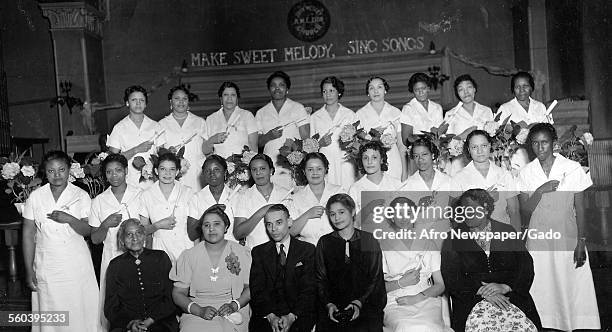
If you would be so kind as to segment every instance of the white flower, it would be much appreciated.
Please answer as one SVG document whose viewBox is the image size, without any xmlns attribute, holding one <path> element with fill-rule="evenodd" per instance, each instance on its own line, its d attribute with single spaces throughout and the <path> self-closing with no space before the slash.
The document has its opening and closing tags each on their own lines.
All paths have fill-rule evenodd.
<svg viewBox="0 0 612 332">
<path fill-rule="evenodd" d="M 518 133 L 516 137 L 516 141 L 520 144 L 524 144 L 526 141 L 528 136 L 529 130 L 526 128 L 521 128 L 520 132 Z"/>
<path fill-rule="evenodd" d="M 257 154 L 256 152 L 252 151 L 245 151 L 242 156 L 241 161 L 244 163 L 248 165 L 253 157 Z"/>
<path fill-rule="evenodd" d="M 588 132 L 586 132 L 582 135 L 581 140 L 584 145 L 589 145 L 593 144 L 594 139 L 592 134 Z M 584 144 L 585 143 L 587 144 Z"/>
<path fill-rule="evenodd" d="M 292 151 L 287 157 L 288 161 L 293 165 L 299 165 L 303 158 L 303 153 L 299 151 Z"/>
<path fill-rule="evenodd" d="M 188 160 L 183 158 L 179 160 L 181 165 L 180 173 L 184 175 L 185 174 L 186 174 L 190 167 L 191 166 Z"/>
<path fill-rule="evenodd" d="M 68 181 L 71 183 L 76 181 L 76 178 L 71 174 L 70 173 Z"/>
<path fill-rule="evenodd" d="M 10 180 L 14 178 L 20 171 L 20 167 L 18 163 L 13 162 L 9 162 L 9 163 L 4 164 L 2 168 L 2 177 L 5 179 Z"/>
<path fill-rule="evenodd" d="M 21 168 L 21 172 L 24 176 L 29 177 L 30 177 L 34 176 L 36 172 L 33 166 L 22 166 Z"/>
<path fill-rule="evenodd" d="M 317 140 L 310 138 L 308 138 L 303 141 L 302 148 L 304 152 L 309 153 L 314 152 L 318 152 L 319 150 L 319 144 Z"/>
<path fill-rule="evenodd" d="M 98 154 L 98 156 L 97 156 L 100 161 L 106 160 L 105 159 L 107 156 L 108 158 L 108 153 L 104 152 L 100 152 L 102 153 Z"/>
<path fill-rule="evenodd" d="M 370 140 L 372 140 L 372 136 L 370 134 L 366 134 L 364 138 L 369 141 Z"/>
<path fill-rule="evenodd" d="M 487 121 L 484 125 L 484 131 L 485 131 L 490 135 L 488 136 L 494 137 L 496 134 L 500 126 L 500 124 L 494 121 Z"/>
<path fill-rule="evenodd" d="M 449 145 L 448 145 L 451 156 L 458 156 L 462 154 L 463 152 L 463 147 L 464 143 L 463 140 L 459 139 L 452 139 L 449 143 Z"/>
<path fill-rule="evenodd" d="M 152 178 L 153 172 L 153 165 L 151 162 L 147 162 L 142 168 L 141 170 L 141 174 L 145 179 L 149 179 Z"/>
<path fill-rule="evenodd" d="M 77 179 L 84 178 L 85 176 L 84 170 L 82 168 L 80 164 L 75 162 L 71 164 L 70 173 L 73 177 Z"/>
<path fill-rule="evenodd" d="M 230 175 L 231 174 L 235 171 L 235 164 L 232 162 L 227 162 L 227 171 Z"/>
<path fill-rule="evenodd" d="M 347 142 L 351 141 L 356 133 L 356 130 L 353 125 L 347 124 L 349 125 L 345 125 L 340 133 L 339 137 L 342 142 Z"/>
<path fill-rule="evenodd" d="M 511 165 L 511 169 L 519 171 L 523 167 L 528 163 L 529 163 L 529 158 L 525 149 L 521 148 L 517 149 L 510 159 Z"/>
<path fill-rule="evenodd" d="M 245 182 L 249 180 L 250 176 L 249 172 L 248 170 L 244 170 L 244 171 L 238 174 L 237 175 L 236 177 L 238 181 Z"/>
<path fill-rule="evenodd" d="M 384 133 L 380 138 L 380 140 L 383 146 L 387 148 L 389 148 L 394 144 L 396 143 L 396 140 L 394 136 L 388 133 Z"/>
</svg>

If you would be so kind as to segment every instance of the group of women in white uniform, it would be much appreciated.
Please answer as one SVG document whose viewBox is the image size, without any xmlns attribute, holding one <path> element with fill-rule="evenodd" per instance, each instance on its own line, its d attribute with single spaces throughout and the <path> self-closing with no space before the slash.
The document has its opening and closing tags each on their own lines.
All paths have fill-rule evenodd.
<svg viewBox="0 0 612 332">
<path fill-rule="evenodd" d="M 110 187 L 91 202 L 88 195 L 68 182 L 70 160 L 61 152 L 48 153 L 42 165 L 49 183 L 31 194 L 24 211 L 24 251 L 28 283 L 37 293 L 34 310 L 70 310 L 72 331 L 104 329 L 103 298 L 99 296 L 91 261 L 83 236 L 91 235 L 93 243 L 105 242 L 100 278 L 103 286 L 106 265 L 120 253 L 116 245 L 116 230 L 121 221 L 130 218 L 140 218 L 148 234 L 153 234 L 152 248 L 164 250 L 174 263 L 185 249 L 192 247 L 198 232 L 193 229 L 203 212 L 214 204 L 224 204 L 226 213 L 233 222 L 228 232 L 229 238 L 244 239 L 250 248 L 268 241 L 262 219 L 270 204 L 283 203 L 289 207 L 294 221 L 291 234 L 313 244 L 323 235 L 333 230 L 323 209 L 328 198 L 337 193 L 347 192 L 354 199 L 363 219 L 378 202 L 361 202 L 362 191 L 400 191 L 422 192 L 420 199 L 431 199 L 427 204 L 445 205 L 451 201 L 450 192 L 478 188 L 487 189 L 496 200 L 492 218 L 520 229 L 520 210 L 530 210 L 530 227 L 552 227 L 574 241 L 575 248 L 554 252 L 530 242 L 536 271 L 532 293 L 544 327 L 566 330 L 600 327 L 592 277 L 585 248 L 581 193 L 593 183 L 578 164 L 551 152 L 556 135 L 551 125 L 536 125 L 530 133 L 526 148 L 533 148 L 537 158 L 522 169 L 518 180 L 490 160 L 491 138 L 482 130 L 485 122 L 494 120 L 491 109 L 474 101 L 477 84 L 468 74 L 459 76 L 454 85 L 459 104 L 442 116 L 442 106 L 428 99 L 430 84 L 427 74 L 417 73 L 410 78 L 409 89 L 415 96 L 401 111 L 384 100 L 390 86 L 382 77 L 371 77 L 365 86 L 370 101 L 356 113 L 338 103 L 344 92 L 343 82 L 334 76 L 323 78 L 320 87 L 325 105 L 310 115 L 301 104 L 286 98 L 291 84 L 288 74 L 276 71 L 266 80 L 272 100 L 254 115 L 238 106 L 239 87 L 233 82 L 224 82 L 217 92 L 223 106 L 205 120 L 189 112 L 189 92 L 184 86 L 173 88 L 168 95 L 171 113 L 158 123 L 144 115 L 148 96 L 143 88 L 136 86 L 126 89 L 124 98 L 130 113 L 114 127 L 107 141 L 111 154 L 101 165 Z M 444 285 L 440 274 L 440 242 L 420 247 L 406 243 L 407 248 L 420 249 L 385 252 L 385 277 L 390 284 L 417 285 L 409 301 L 389 304 L 389 315 L 385 317 L 385 326 L 395 331 L 410 331 L 414 325 L 441 332 L 449 328 L 443 300 Z M 443 122 L 449 123 L 449 132 L 457 134 L 472 126 L 478 127 L 467 138 L 463 152 L 471 162 L 452 178 L 433 167 L 440 151 L 430 141 L 413 137 Z M 275 157 L 286 138 L 305 138 L 318 133 L 322 143 L 320 152 L 306 154 L 300 166 L 308 182 L 304 187 L 293 189 L 287 173 L 280 176 Z M 504 118 L 530 123 L 548 121 L 543 104 L 530 98 L 534 85 L 529 73 L 519 73 L 512 77 L 511 87 L 516 97 L 500 108 Z M 365 130 L 375 128 L 391 136 L 395 143 L 388 146 L 373 141 L 361 147 L 356 167 L 345 159 L 338 141 L 341 128 L 358 120 Z M 224 158 L 234 153 L 241 153 L 245 145 L 255 152 L 259 146 L 265 152 L 250 159 L 249 165 L 253 186 L 232 195 L 233 190 L 225 185 L 227 166 Z M 189 170 L 172 154 L 162 156 L 153 167 L 159 180 L 144 186 L 132 162 L 137 155 L 147 158 L 158 147 L 184 147 Z M 421 221 L 408 226 L 448 231 L 451 225 L 447 219 Z M 415 307 L 420 312 L 436 312 L 432 315 L 415 315 Z M 427 301 L 419 295 L 430 286 Z M 406 144 L 413 141 L 408 158 Z M 546 211 L 554 211 L 554 223 Z M 405 266 L 406 270 L 398 272 L 396 266 Z M 556 200 L 557 195 L 563 195 L 563 203 Z M 207 185 L 202 189 L 202 177 Z"/>
</svg>

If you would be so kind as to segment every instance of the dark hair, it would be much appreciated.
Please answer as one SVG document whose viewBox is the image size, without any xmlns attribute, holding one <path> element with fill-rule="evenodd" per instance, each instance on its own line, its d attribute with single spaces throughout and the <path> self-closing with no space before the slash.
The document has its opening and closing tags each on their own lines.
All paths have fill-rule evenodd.
<svg viewBox="0 0 612 332">
<path fill-rule="evenodd" d="M 304 173 L 305 171 L 307 162 L 312 159 L 317 159 L 321 160 L 324 165 L 325 170 L 325 174 L 327 174 L 329 170 L 329 162 L 327 158 L 324 153 L 318 152 L 311 152 L 306 154 L 300 164 L 300 168 Z"/>
<path fill-rule="evenodd" d="M 365 169 L 363 165 L 362 159 L 363 155 L 367 150 L 371 150 L 378 151 L 381 156 L 381 171 L 388 171 L 388 166 L 387 149 L 383 147 L 382 143 L 375 141 L 371 141 L 362 145 L 359 150 L 357 160 L 358 168 L 361 172 L 365 173 Z"/>
<path fill-rule="evenodd" d="M 225 234 L 230 226 L 230 219 L 224 211 L 226 207 L 222 204 L 214 204 L 204 211 L 202 215 L 199 219 L 197 224 L 195 228 L 196 236 L 200 241 L 203 241 L 203 233 L 202 228 L 204 219 L 206 215 L 213 214 L 219 216 L 224 223 L 225 227 Z"/>
<path fill-rule="evenodd" d="M 396 205 L 404 203 L 406 205 L 410 207 L 416 207 L 417 205 L 415 202 L 408 198 L 402 196 L 394 198 L 389 204 L 389 207 L 391 207 L 395 208 Z M 399 230 L 399 226 L 394 223 L 396 222 L 392 221 L 391 221 L 386 218 L 385 218 L 389 224 L 393 229 Z"/>
<path fill-rule="evenodd" d="M 180 170 L 181 166 L 179 158 L 173 153 L 169 152 L 161 155 L 159 157 L 155 163 L 154 166 L 155 169 L 158 169 L 160 165 L 163 161 L 170 161 L 174 163 L 177 170 Z"/>
<path fill-rule="evenodd" d="M 256 160 L 262 160 L 266 162 L 271 170 L 271 174 L 274 174 L 275 169 L 274 166 L 272 159 L 267 155 L 262 153 L 259 153 L 252 157 L 252 158 L 249 163 L 249 169 L 250 171 L 251 164 Z"/>
<path fill-rule="evenodd" d="M 420 146 L 427 148 L 432 155 L 433 159 L 437 159 L 439 155 L 439 151 L 437 147 L 430 139 L 425 136 L 423 136 L 419 138 L 416 141 L 411 144 L 411 151 L 415 151 L 414 150 L 415 147 Z M 411 152 L 410 158 L 414 159 L 413 158 L 413 156 Z"/>
<path fill-rule="evenodd" d="M 139 85 L 134 85 L 129 87 L 124 90 L 124 102 L 128 102 L 129 98 L 130 95 L 135 92 L 140 92 L 144 95 L 145 99 L 145 102 L 148 103 L 148 97 L 147 90 L 143 87 Z"/>
<path fill-rule="evenodd" d="M 141 230 L 142 231 L 144 235 L 146 235 L 145 228 L 138 219 L 133 218 L 125 220 L 121 223 L 117 232 L 117 246 L 119 250 L 124 251 L 126 250 L 124 241 L 125 235 L 126 230 L 129 225 L 137 225 L 140 231 Z M 147 237 L 143 237 L 144 240 Z"/>
<path fill-rule="evenodd" d="M 494 200 L 490 194 L 484 189 L 476 188 L 478 189 L 470 189 L 466 191 L 461 195 L 457 201 L 458 205 L 465 207 L 465 200 L 469 198 L 470 199 L 476 202 L 482 206 L 486 208 L 487 217 L 490 217 L 495 207 Z"/>
<path fill-rule="evenodd" d="M 267 79 L 266 81 L 268 89 L 270 88 L 271 83 L 274 78 L 279 78 L 283 79 L 287 87 L 287 89 L 290 89 L 291 85 L 291 81 L 289 75 L 282 71 L 276 71 L 270 75 Z"/>
<path fill-rule="evenodd" d="M 226 173 L 227 169 L 227 163 L 225 159 L 224 159 L 220 156 L 216 154 L 212 154 L 212 155 L 207 156 L 205 160 L 202 165 L 202 170 L 206 169 L 206 165 L 215 162 L 219 163 L 219 165 L 223 168 Z"/>
<path fill-rule="evenodd" d="M 390 86 L 389 85 L 385 79 L 379 76 L 372 76 L 367 80 L 365 89 L 366 91 L 366 95 L 368 95 L 369 91 L 369 86 L 371 82 L 375 79 L 378 79 L 382 81 L 384 86 L 385 92 L 387 92 L 390 90 Z"/>
<path fill-rule="evenodd" d="M 514 92 L 514 88 L 516 81 L 520 78 L 526 79 L 532 90 L 536 89 L 535 88 L 534 77 L 533 79 L 532 75 L 527 72 L 524 71 L 520 71 L 513 75 L 511 79 L 511 84 L 510 89 L 513 94 Z"/>
<path fill-rule="evenodd" d="M 414 85 L 419 82 L 421 82 L 427 85 L 427 87 L 431 88 L 431 81 L 429 75 L 426 74 L 421 72 L 417 72 L 410 77 L 408 84 L 408 88 L 409 92 L 414 93 Z"/>
<path fill-rule="evenodd" d="M 179 91 L 179 90 L 184 92 L 187 96 L 190 102 L 190 92 L 187 87 L 183 84 L 170 88 L 168 95 L 168 100 L 172 100 L 174 92 Z"/>
<path fill-rule="evenodd" d="M 352 197 L 347 194 L 343 193 L 339 193 L 330 197 L 327 202 L 326 205 L 325 211 L 328 218 L 329 218 L 329 214 L 331 205 L 335 203 L 338 203 L 342 205 L 353 213 L 355 212 L 356 206 L 355 202 Z"/>
<path fill-rule="evenodd" d="M 120 164 L 124 169 L 128 169 L 128 162 L 126 157 L 121 154 L 117 153 L 111 153 L 102 161 L 101 165 L 101 169 L 103 173 L 106 171 L 106 168 L 110 163 L 115 162 Z"/>
<path fill-rule="evenodd" d="M 470 141 L 474 136 L 484 136 L 487 140 L 491 146 L 490 151 L 491 154 L 493 151 L 493 138 L 489 136 L 487 132 L 483 130 L 474 130 L 468 134 L 466 138 L 465 142 L 463 146 L 463 153 L 465 157 L 468 161 L 472 160 L 469 147 Z"/>
<path fill-rule="evenodd" d="M 63 151 L 57 150 L 53 150 L 55 151 L 50 151 L 45 154 L 42 160 L 40 169 L 44 172 L 47 164 L 48 163 L 53 160 L 59 160 L 65 162 L 68 168 L 70 168 L 72 163 L 72 159 Z"/>
<path fill-rule="evenodd" d="M 323 87 L 326 83 L 330 84 L 337 90 L 339 95 L 339 99 L 340 99 L 344 92 L 344 82 L 338 78 L 334 76 L 327 76 L 321 81 L 320 86 L 321 93 L 323 93 Z"/>
<path fill-rule="evenodd" d="M 475 80 L 468 74 L 464 74 L 457 77 L 454 82 L 454 89 L 455 95 L 457 99 L 461 100 L 457 91 L 459 84 L 465 81 L 470 81 L 476 91 L 477 89 L 477 84 Z"/>
<path fill-rule="evenodd" d="M 530 160 L 535 160 L 536 156 L 535 152 L 533 151 L 532 142 L 534 136 L 539 133 L 544 133 L 548 135 L 552 142 L 556 141 L 558 138 L 556 130 L 552 124 L 548 123 L 537 123 L 530 128 L 525 144 L 527 148 L 528 156 Z"/>
<path fill-rule="evenodd" d="M 290 214 L 288 209 L 285 205 L 278 203 L 279 204 L 274 204 L 268 208 L 268 209 L 265 214 L 266 217 L 268 214 L 269 213 L 273 212 L 277 212 L 281 211 L 284 212 L 286 217 L 289 218 L 290 218 Z M 265 217 L 264 216 L 264 221 L 265 219 Z"/>
<path fill-rule="evenodd" d="M 236 83 L 230 81 L 226 81 L 221 84 L 218 90 L 218 97 L 221 98 L 225 89 L 227 88 L 231 88 L 235 89 L 237 97 L 240 98 L 240 91 Z"/>
</svg>

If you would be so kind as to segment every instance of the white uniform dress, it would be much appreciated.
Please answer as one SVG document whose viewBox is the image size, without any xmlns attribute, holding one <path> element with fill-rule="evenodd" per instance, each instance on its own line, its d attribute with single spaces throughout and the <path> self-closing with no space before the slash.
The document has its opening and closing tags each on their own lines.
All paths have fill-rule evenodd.
<svg viewBox="0 0 612 332">
<path fill-rule="evenodd" d="M 120 203 L 109 188 L 92 200 L 91 211 L 88 221 L 90 226 L 95 227 L 99 227 L 106 218 L 111 214 L 120 213 L 122 221 L 127 219 L 134 218 L 138 219 L 140 208 L 140 195 L 142 191 L 138 188 L 127 184 L 127 187 Z M 105 277 L 107 268 L 111 260 L 124 252 L 118 249 L 117 235 L 120 225 L 116 227 L 109 228 L 103 243 L 104 243 L 100 269 L 100 295 L 99 299 L 100 307 L 99 306 L 101 323 L 105 332 L 110 328 L 109 324 L 104 315 L 104 305 L 106 281 Z"/>
<path fill-rule="evenodd" d="M 248 135 L 258 132 L 257 123 L 253 114 L 249 111 L 236 106 L 228 121 L 223 113 L 223 107 L 206 118 L 208 129 L 208 138 L 218 133 L 228 132 L 230 134 L 223 143 L 214 145 L 214 153 L 226 159 L 233 154 L 241 154 L 244 146 L 249 146 Z"/>
<path fill-rule="evenodd" d="M 339 135 L 345 125 L 352 124 L 358 121 L 356 114 L 351 110 L 341 105 L 340 106 L 333 120 L 324 106 L 311 115 L 310 120 L 310 136 L 318 134 L 322 137 L 332 131 L 331 144 L 320 149 L 321 153 L 325 154 L 329 162 L 329 171 L 327 176 L 327 180 L 332 183 L 340 185 L 344 188 L 349 188 L 355 181 L 356 172 L 354 164 L 345 159 L 345 152 L 340 149 L 339 140 Z"/>
<path fill-rule="evenodd" d="M 577 242 L 577 228 L 574 204 L 574 193 L 582 192 L 593 184 L 592 180 L 583 170 L 579 164 L 555 153 L 555 161 L 547 178 L 538 159 L 531 162 L 522 169 L 519 176 L 519 185 L 522 192 L 531 195 L 539 186 L 550 180 L 559 180 L 560 182 L 556 192 L 543 194 L 540 202 L 532 214 L 529 227 L 542 232 L 548 231 L 559 232 L 563 237 L 558 240 L 527 240 L 527 248 L 532 256 L 535 275 L 530 291 L 541 319 L 543 327 L 567 331 L 579 329 L 600 329 L 599 313 L 591 270 L 588 257 L 583 266 L 576 269 L 573 260 L 573 252 Z"/>
<path fill-rule="evenodd" d="M 401 111 L 397 108 L 386 102 L 385 103 L 379 116 L 376 111 L 369 101 L 367 104 L 357 111 L 357 115 L 360 121 L 360 127 L 363 127 L 367 133 L 373 128 L 377 128 L 381 127 L 385 128 L 384 134 L 390 134 L 397 140 L 401 140 L 401 124 L 400 126 Z M 393 144 L 387 153 L 388 161 L 388 174 L 398 179 L 401 179 L 403 170 L 402 161 L 400 153 L 397 144 Z"/>
<path fill-rule="evenodd" d="M 549 120 L 545 114 L 546 112 L 546 108 L 544 104 L 536 100 L 529 97 L 530 102 L 528 112 L 521 106 L 516 98 L 513 99 L 501 105 L 497 112 L 501 112 L 500 122 L 510 116 L 510 120 L 516 123 L 523 121 L 527 124 L 543 122 L 549 122 Z M 552 115 L 549 116 L 552 120 Z"/>
<path fill-rule="evenodd" d="M 485 122 L 495 120 L 492 111 L 489 107 L 485 106 L 474 101 L 475 106 L 472 116 L 463 108 L 463 102 L 459 102 L 457 105 L 447 112 L 444 119 L 449 125 L 447 132 L 447 134 L 453 134 L 457 135 L 460 134 L 470 127 L 475 126 L 479 129 L 483 130 Z"/>
<path fill-rule="evenodd" d="M 482 189 L 486 190 L 492 186 L 497 189 L 499 197 L 495 204 L 495 208 L 490 218 L 503 223 L 511 224 L 510 216 L 507 211 L 507 200 L 518 195 L 518 189 L 516 185 L 516 181 L 510 172 L 496 165 L 493 161 L 489 161 L 489 169 L 486 178 L 478 171 L 474 165 L 472 160 L 469 164 L 452 177 L 452 189 L 459 195 L 470 189 Z"/>
<path fill-rule="evenodd" d="M 256 185 L 253 186 L 241 192 L 236 201 L 235 217 L 248 219 L 259 209 L 265 205 L 281 203 L 288 207 L 289 211 L 293 209 L 289 190 L 278 185 L 274 185 L 268 201 L 266 201 L 262 194 L 257 189 Z M 251 248 L 269 241 L 269 238 L 266 232 L 265 226 L 262 218 L 257 224 L 250 234 L 246 236 L 246 245 Z"/>
<path fill-rule="evenodd" d="M 32 292 L 32 311 L 69 311 L 69 326 L 34 325 L 32 330 L 47 332 L 59 331 L 66 332 L 95 331 L 99 329 L 99 322 L 98 303 L 99 291 L 89 249 L 83 237 L 77 233 L 67 224 L 59 223 L 47 218 L 47 214 L 55 210 L 62 210 L 79 219 L 88 218 L 91 206 L 91 200 L 87 192 L 69 183 L 56 202 L 53 197 L 49 183 L 32 192 L 26 203 L 23 212 L 23 218 L 35 221 L 36 227 L 34 261 L 33 267 L 37 282 L 38 292 Z"/>
<path fill-rule="evenodd" d="M 416 251 L 405 250 L 383 251 L 383 270 L 385 281 L 396 281 L 408 270 L 420 267 L 420 279 L 417 284 L 400 288 L 387 293 L 387 304 L 384 309 L 384 331 L 391 332 L 438 332 L 453 331 L 445 325 L 445 313 L 448 320 L 448 311 L 443 310 L 447 303 L 442 297 L 429 297 L 424 300 L 412 305 L 399 305 L 396 300 L 399 297 L 418 294 L 431 286 L 430 279 L 433 273 L 440 270 L 441 257 L 439 251 L 430 250 Z"/>
<path fill-rule="evenodd" d="M 326 181 L 324 190 L 320 200 L 318 200 L 312 191 L 309 185 L 301 187 L 298 191 L 293 194 L 293 206 L 294 210 L 291 215 L 292 219 L 296 219 L 311 208 L 315 206 L 321 206 L 325 207 L 330 197 L 338 193 L 342 193 L 346 192 L 339 186 Z M 317 243 L 320 237 L 333 231 L 333 229 L 327 217 L 327 213 L 323 213 L 323 215 L 319 218 L 308 219 L 302 230 L 298 239 L 308 242 L 316 246 Z"/>
<path fill-rule="evenodd" d="M 402 109 L 402 116 L 400 119 L 400 123 L 409 125 L 413 127 L 413 134 L 417 135 L 423 132 L 430 132 L 432 127 L 439 127 L 443 120 L 443 109 L 440 105 L 428 99 L 428 107 L 426 110 L 423 106 L 416 98 L 412 98 Z"/>
<path fill-rule="evenodd" d="M 275 174 L 272 177 L 272 182 L 285 187 L 291 187 L 293 183 L 290 171 L 277 166 L 277 158 L 279 154 L 279 149 L 283 146 L 287 139 L 301 139 L 299 127 L 305 125 L 309 124 L 309 115 L 305 110 L 303 105 L 288 98 L 287 98 L 280 110 L 278 113 L 272 102 L 270 102 L 258 110 L 255 116 L 259 133 L 264 134 L 279 126 L 284 126 L 282 136 L 266 143 L 262 152 L 271 158 L 276 168 Z"/>
<path fill-rule="evenodd" d="M 193 242 L 189 240 L 187 229 L 187 217 L 189 214 L 189 207 L 188 203 L 193 196 L 193 190 L 177 181 L 175 181 L 175 185 L 167 200 L 162 192 L 158 182 L 142 193 L 141 197 L 142 207 L 139 215 L 148 218 L 153 223 L 170 216 L 174 214 L 176 221 L 175 227 L 171 230 L 165 229 L 160 229 L 153 233 L 153 239 L 152 248 L 165 251 L 168 255 L 174 264 L 181 253 L 186 249 L 193 247 Z"/>
<path fill-rule="evenodd" d="M 204 140 L 208 139 L 207 125 L 204 119 L 187 111 L 187 117 L 181 127 L 171 113 L 159 121 L 159 125 L 164 129 L 165 141 L 164 147 L 168 148 L 172 146 L 178 146 L 186 142 L 191 139 L 185 146 L 184 158 L 190 164 L 187 173 L 180 178 L 180 182 L 190 187 L 195 190 L 201 189 L 201 183 L 200 178 L 202 165 L 206 157 L 202 151 L 202 145 Z"/>
<path fill-rule="evenodd" d="M 362 191 L 394 191 L 398 189 L 401 185 L 400 179 L 392 176 L 388 173 L 384 171 L 383 177 L 380 183 L 376 184 L 367 178 L 367 175 L 365 175 L 360 179 L 353 184 L 349 189 L 348 194 L 352 197 L 356 204 L 356 211 L 358 212 L 362 209 L 361 199 L 361 195 Z"/>
<path fill-rule="evenodd" d="M 144 142 L 149 141 L 155 138 L 154 144 L 149 151 L 142 153 L 138 153 L 128 160 L 128 173 L 126 177 L 126 182 L 131 185 L 139 187 L 144 189 L 149 187 L 151 183 L 147 182 L 139 183 L 141 173 L 134 168 L 132 164 L 135 157 L 142 156 L 147 161 L 149 161 L 150 154 L 157 152 L 155 146 L 162 146 L 163 142 L 163 135 L 158 135 L 162 129 L 158 122 L 154 121 L 145 115 L 140 128 L 137 127 L 128 115 L 116 124 L 108 138 L 107 142 L 107 146 L 117 149 L 124 152 Z"/>
<path fill-rule="evenodd" d="M 210 190 L 209 186 L 207 186 L 202 189 L 193 195 L 188 204 L 189 206 L 189 217 L 199 220 L 204 212 L 213 205 L 218 204 L 224 204 L 226 208 L 224 211 L 230 219 L 230 225 L 225 235 L 225 239 L 231 240 L 235 241 L 233 234 L 234 222 L 234 217 L 235 203 L 239 193 L 233 195 L 229 201 L 228 200 L 234 191 L 225 185 L 219 201 L 216 201 Z"/>
</svg>

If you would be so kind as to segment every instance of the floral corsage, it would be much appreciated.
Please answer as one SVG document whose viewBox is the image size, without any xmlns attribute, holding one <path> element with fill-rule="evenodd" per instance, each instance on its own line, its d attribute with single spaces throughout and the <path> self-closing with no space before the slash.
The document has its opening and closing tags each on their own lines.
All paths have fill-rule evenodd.
<svg viewBox="0 0 612 332">
<path fill-rule="evenodd" d="M 225 259 L 225 261 L 227 265 L 227 269 L 232 273 L 238 276 L 241 270 L 240 266 L 240 262 L 238 256 L 232 251 Z"/>
</svg>

